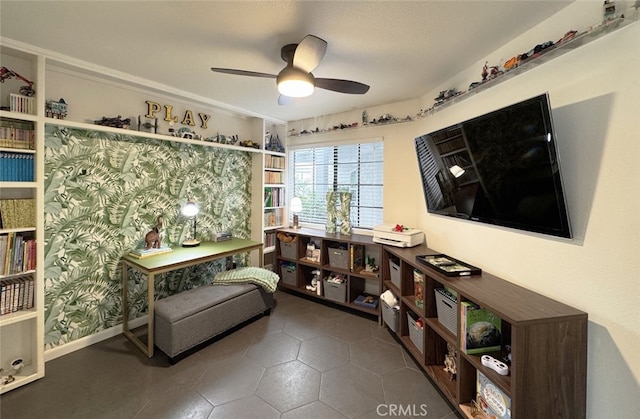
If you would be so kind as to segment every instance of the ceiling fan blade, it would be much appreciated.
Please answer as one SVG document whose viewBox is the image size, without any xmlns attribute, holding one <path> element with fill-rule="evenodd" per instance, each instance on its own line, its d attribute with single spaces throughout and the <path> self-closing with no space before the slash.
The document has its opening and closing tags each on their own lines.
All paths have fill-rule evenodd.
<svg viewBox="0 0 640 419">
<path fill-rule="evenodd" d="M 272 74 L 264 73 L 249 71 L 233 69 L 212 67 L 211 70 L 216 72 L 235 75 L 246 76 L 258 77 L 267 78 L 272 78 L 274 79 L 278 76 Z"/>
<path fill-rule="evenodd" d="M 291 104 L 293 102 L 293 98 L 283 95 L 279 95 L 278 100 L 278 104 L 282 106 Z"/>
<path fill-rule="evenodd" d="M 362 83 L 348 80 L 337 79 L 319 78 L 315 78 L 315 87 L 342 93 L 353 94 L 364 94 L 369 90 L 370 86 Z"/>
<path fill-rule="evenodd" d="M 308 73 L 317 67 L 325 55 L 327 48 L 327 41 L 312 35 L 307 35 L 296 47 L 293 59 L 293 66 L 303 70 Z"/>
</svg>

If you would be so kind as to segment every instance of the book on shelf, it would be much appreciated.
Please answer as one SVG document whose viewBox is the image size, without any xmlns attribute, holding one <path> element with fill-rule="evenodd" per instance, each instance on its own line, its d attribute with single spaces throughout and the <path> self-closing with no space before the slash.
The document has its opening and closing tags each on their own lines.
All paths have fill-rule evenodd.
<svg viewBox="0 0 640 419">
<path fill-rule="evenodd" d="M 31 276 L 23 276 L 25 277 L 7 279 L 0 282 L 0 315 L 8 314 L 27 309 L 33 308 L 34 304 L 34 278 Z"/>
<path fill-rule="evenodd" d="M 30 182 L 34 180 L 34 169 L 35 161 L 33 153 L 8 152 L 0 152 L 0 181 Z"/>
<path fill-rule="evenodd" d="M 377 309 L 379 302 L 379 297 L 372 295 L 370 295 L 365 293 L 363 294 L 358 295 L 354 301 L 354 305 L 355 304 L 362 307 L 373 309 Z"/>
<path fill-rule="evenodd" d="M 488 310 L 481 308 L 473 303 L 464 300 L 461 304 L 461 335 L 460 337 L 462 350 L 468 354 L 478 354 L 500 350 L 502 339 L 501 333 L 502 325 L 501 319 Z"/>
<path fill-rule="evenodd" d="M 36 98 L 13 93 L 10 93 L 10 111 L 13 112 L 31 114 L 35 114 L 35 99 Z"/>
<path fill-rule="evenodd" d="M 35 214 L 35 199 L 0 199 L 0 228 L 7 229 L 33 227 L 36 219 Z"/>
<path fill-rule="evenodd" d="M 129 252 L 129 256 L 139 259 L 145 258 L 153 256 L 160 254 L 172 252 L 172 248 L 168 246 L 162 246 L 158 248 L 151 248 L 147 249 L 143 248 L 139 249 L 135 249 Z"/>
<path fill-rule="evenodd" d="M 4 119 L 0 119 L 0 147 L 35 150 L 35 132 L 33 122 L 8 119 L 2 118 Z"/>
<path fill-rule="evenodd" d="M 477 371 L 477 391 L 476 402 L 479 412 L 486 418 L 507 419 L 511 419 L 511 398 L 496 386 L 483 374 L 479 371 Z"/>
<path fill-rule="evenodd" d="M 10 275 L 17 274 L 35 269 L 36 263 L 36 240 L 21 233 L 8 232 L 10 233 L 0 235 L 0 275 Z"/>
<path fill-rule="evenodd" d="M 365 246 L 358 244 L 352 244 L 350 247 L 350 272 L 360 272 L 365 267 L 364 260 Z"/>
<path fill-rule="evenodd" d="M 285 158 L 281 156 L 276 156 L 268 154 L 266 154 L 265 157 L 265 167 L 268 169 L 284 169 L 285 165 Z"/>
</svg>

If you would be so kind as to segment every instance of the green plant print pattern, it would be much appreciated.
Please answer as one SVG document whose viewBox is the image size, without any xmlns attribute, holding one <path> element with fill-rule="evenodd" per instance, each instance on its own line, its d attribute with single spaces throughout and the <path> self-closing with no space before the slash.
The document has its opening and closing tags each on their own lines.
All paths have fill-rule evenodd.
<svg viewBox="0 0 640 419">
<path fill-rule="evenodd" d="M 125 134 L 70 128 L 47 124 L 45 135 L 44 205 L 45 255 L 45 342 L 47 350 L 122 324 L 121 256 L 144 243 L 144 235 L 155 225 L 158 216 L 162 216 L 164 223 L 161 233 L 163 245 L 178 245 L 192 234 L 192 221 L 180 215 L 180 208 L 192 196 L 200 207 L 197 223 L 199 240 L 211 240 L 215 232 L 230 231 L 235 237 L 250 238 L 252 153 L 181 142 L 164 141 Z M 161 298 L 172 293 L 211 282 L 213 275 L 224 268 L 222 260 L 213 263 L 161 275 L 156 280 L 156 297 Z M 139 273 L 130 271 L 129 293 L 130 319 L 145 315 L 147 309 L 146 277 Z M 235 261 L 241 266 L 247 263 L 248 255 L 239 255 Z"/>
</svg>

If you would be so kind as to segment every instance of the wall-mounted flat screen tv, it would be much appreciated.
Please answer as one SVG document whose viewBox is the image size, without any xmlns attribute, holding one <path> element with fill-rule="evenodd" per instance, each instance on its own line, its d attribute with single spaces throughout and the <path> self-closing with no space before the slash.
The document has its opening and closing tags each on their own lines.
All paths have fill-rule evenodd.
<svg viewBox="0 0 640 419">
<path fill-rule="evenodd" d="M 538 96 L 416 138 L 415 144 L 427 209 L 431 213 L 459 218 L 561 237 L 570 238 L 571 232 L 562 183 L 559 160 L 548 93 Z"/>
</svg>

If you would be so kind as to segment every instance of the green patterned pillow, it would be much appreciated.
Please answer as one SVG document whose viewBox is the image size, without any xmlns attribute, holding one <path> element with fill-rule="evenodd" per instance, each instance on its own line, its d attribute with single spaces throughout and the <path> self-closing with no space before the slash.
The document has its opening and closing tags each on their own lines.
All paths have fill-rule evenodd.
<svg viewBox="0 0 640 419">
<path fill-rule="evenodd" d="M 250 283 L 263 287 L 268 292 L 275 292 L 280 277 L 275 273 L 266 269 L 257 267 L 242 267 L 236 269 L 220 272 L 214 277 L 213 284 L 225 284 Z"/>
</svg>

